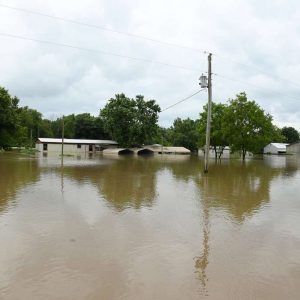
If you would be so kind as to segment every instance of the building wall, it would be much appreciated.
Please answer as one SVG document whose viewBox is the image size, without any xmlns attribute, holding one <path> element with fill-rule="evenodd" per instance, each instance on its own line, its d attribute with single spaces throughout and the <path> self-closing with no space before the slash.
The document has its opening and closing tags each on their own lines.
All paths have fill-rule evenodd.
<svg viewBox="0 0 300 300">
<path fill-rule="evenodd" d="M 274 145 L 270 144 L 265 147 L 264 148 L 264 154 L 278 154 L 278 150 Z"/>
<path fill-rule="evenodd" d="M 37 143 L 36 146 L 36 150 L 41 151 L 43 151 L 43 144 L 39 143 Z"/>
<path fill-rule="evenodd" d="M 80 154 L 84 153 L 89 152 L 89 145 L 81 145 L 81 148 L 77 148 L 77 144 L 64 144 L 64 154 L 72 154 L 76 153 Z M 43 150 L 43 146 L 44 144 L 40 143 L 42 144 L 36 144 L 36 149 L 42 152 L 61 152 L 62 146 L 61 144 L 47 144 L 47 150 L 45 151 Z M 95 149 L 95 147 L 93 144 L 92 146 L 92 151 L 96 150 Z"/>
<path fill-rule="evenodd" d="M 291 144 L 293 145 L 288 145 L 286 149 L 288 149 L 285 151 L 289 154 L 300 154 L 300 141 L 299 143 Z"/>
<path fill-rule="evenodd" d="M 224 149 L 221 158 L 230 158 L 230 149 Z M 209 153 L 209 157 L 211 158 L 215 158 L 215 151 L 212 149 L 210 149 Z M 204 157 L 204 151 L 201 149 L 198 150 L 198 154 L 200 157 Z"/>
<path fill-rule="evenodd" d="M 242 156 L 243 155 L 239 152 L 230 153 L 230 148 L 228 147 L 226 147 L 223 151 L 221 158 L 227 159 L 232 158 L 241 158 Z M 209 154 L 209 158 L 215 158 L 215 151 L 212 149 L 210 149 Z M 200 157 L 204 157 L 204 151 L 201 149 L 198 150 L 198 154 Z M 253 155 L 251 152 L 246 152 L 246 158 L 250 158 L 254 156 Z"/>
<path fill-rule="evenodd" d="M 88 145 L 80 144 L 82 148 L 77 148 L 77 144 L 64 144 L 64 154 L 79 154 L 91 152 L 98 152 L 104 148 L 102 147 L 113 149 L 118 148 L 118 145 L 108 145 L 104 146 L 100 145 Z M 61 149 L 62 145 L 60 144 L 55 144 L 47 143 L 47 150 L 43 150 L 44 144 L 45 143 L 37 143 L 36 145 L 36 149 L 41 152 L 61 152 Z M 90 149 L 91 146 L 91 151 Z"/>
</svg>

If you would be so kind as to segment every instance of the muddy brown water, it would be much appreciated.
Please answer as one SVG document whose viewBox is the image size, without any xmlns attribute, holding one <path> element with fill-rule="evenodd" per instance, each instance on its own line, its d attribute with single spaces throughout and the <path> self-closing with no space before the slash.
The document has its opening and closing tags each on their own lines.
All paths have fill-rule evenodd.
<svg viewBox="0 0 300 300">
<path fill-rule="evenodd" d="M 65 157 L 62 168 L 58 155 L 47 156 L 39 155 L 31 157 L 15 154 L 0 154 L 0 299 L 73 299 L 230 299 L 300 299 L 300 158 L 292 156 L 267 156 L 263 158 L 249 160 L 244 163 L 238 160 L 211 161 L 209 175 L 203 175 L 203 162 L 200 158 L 187 156 L 129 157 Z"/>
</svg>

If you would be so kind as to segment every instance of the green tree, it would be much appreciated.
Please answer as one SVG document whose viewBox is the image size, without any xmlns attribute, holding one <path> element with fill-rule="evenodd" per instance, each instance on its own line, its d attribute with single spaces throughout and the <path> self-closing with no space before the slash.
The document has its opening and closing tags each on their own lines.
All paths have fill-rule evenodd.
<svg viewBox="0 0 300 300">
<path fill-rule="evenodd" d="M 182 146 L 192 151 L 196 151 L 198 148 L 199 133 L 198 128 L 199 127 L 198 122 L 189 118 L 185 119 L 177 118 L 178 119 L 175 119 L 172 128 L 171 126 L 172 134 L 172 144 L 175 146 Z"/>
<path fill-rule="evenodd" d="M 155 137 L 157 133 L 158 127 L 157 122 L 158 124 L 158 113 L 160 112 L 160 108 L 158 104 L 156 104 L 154 100 L 145 101 L 143 95 L 137 95 L 135 99 L 135 116 L 134 125 L 132 129 L 131 133 L 134 138 L 134 144 L 142 145 L 146 143 L 149 144 L 153 143 Z"/>
<path fill-rule="evenodd" d="M 64 117 L 64 137 L 67 138 L 74 138 L 75 134 L 75 123 L 76 123 L 75 119 L 75 115 L 73 114 L 65 116 Z M 61 121 L 61 126 L 62 124 L 62 119 Z"/>
<path fill-rule="evenodd" d="M 298 141 L 299 141 L 299 133 L 295 128 L 291 127 L 283 127 L 281 130 L 281 132 L 284 137 L 284 142 L 289 143 L 289 144 L 294 143 Z"/>
<path fill-rule="evenodd" d="M 211 127 L 210 144 L 213 148 L 215 152 L 215 158 L 217 158 L 219 153 L 219 159 L 223 153 L 224 148 L 229 144 L 224 133 L 224 117 L 226 108 L 226 104 L 216 103 L 212 102 L 211 119 Z M 202 114 L 200 112 L 199 127 L 199 142 L 200 146 L 204 146 L 206 142 L 206 137 L 207 115 L 207 105 L 204 105 Z"/>
<path fill-rule="evenodd" d="M 82 113 L 84 114 L 79 114 L 75 116 L 75 138 L 96 139 L 102 139 L 109 138 L 109 135 L 104 132 L 103 123 L 103 121 L 98 117 L 91 116 L 89 113 Z"/>
<path fill-rule="evenodd" d="M 55 137 L 54 136 L 52 128 L 52 122 L 50 120 L 46 119 L 42 119 L 41 123 L 40 124 L 38 135 L 38 137 L 51 138 Z"/>
<path fill-rule="evenodd" d="M 19 126 L 19 131 L 15 133 L 15 136 L 18 142 L 18 146 L 26 146 L 33 147 L 34 144 L 39 134 L 39 132 L 42 122 L 42 114 L 37 111 L 38 110 L 31 109 L 26 106 L 24 107 L 20 107 L 18 110 L 18 116 L 20 125 Z"/>
<path fill-rule="evenodd" d="M 158 114 L 160 111 L 159 105 L 155 103 L 155 100 L 145 101 L 143 96 L 138 95 L 135 99 L 131 99 L 122 94 L 117 94 L 115 97 L 110 99 L 103 109 L 100 110 L 100 116 L 103 121 L 104 128 L 107 133 L 122 146 L 126 147 L 136 145 L 151 143 L 156 136 L 158 127 L 157 123 L 158 121 Z"/>
<path fill-rule="evenodd" d="M 282 135 L 282 130 L 276 126 L 274 124 L 274 133 L 272 138 L 272 142 L 283 143 L 285 142 L 285 138 L 283 134 Z"/>
<path fill-rule="evenodd" d="M 64 123 L 64 137 L 67 138 L 74 138 L 75 134 L 75 116 L 76 115 L 72 114 L 70 115 L 63 116 L 63 120 L 62 117 L 60 117 L 55 120 L 51 121 L 51 127 L 53 134 L 55 138 L 61 138 L 62 136 L 62 128 Z"/>
<path fill-rule="evenodd" d="M 18 125 L 19 127 L 18 112 L 18 105 L 19 101 L 17 97 L 12 97 L 4 87 L 0 87 L 0 148 L 7 148 L 13 145 L 15 141 L 14 135 L 17 130 L 19 130 Z"/>
<path fill-rule="evenodd" d="M 247 151 L 254 153 L 261 152 L 264 146 L 272 141 L 274 135 L 275 129 L 272 123 L 272 116 L 266 113 L 253 101 L 249 101 L 245 92 L 236 95 L 236 99 L 229 100 L 229 104 L 225 111 L 224 120 L 224 133 L 230 144 L 231 150 L 232 152 L 240 150 L 244 161 L 246 154 Z"/>
<path fill-rule="evenodd" d="M 156 137 L 155 138 L 155 142 L 165 146 L 172 146 L 173 144 L 173 130 L 174 129 L 170 128 L 159 127 L 157 131 Z"/>
</svg>

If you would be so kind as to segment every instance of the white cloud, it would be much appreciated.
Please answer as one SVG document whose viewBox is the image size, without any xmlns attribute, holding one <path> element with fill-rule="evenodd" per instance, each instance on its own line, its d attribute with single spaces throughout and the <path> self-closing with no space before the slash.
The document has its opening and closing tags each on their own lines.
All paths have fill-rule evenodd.
<svg viewBox="0 0 300 300">
<path fill-rule="evenodd" d="M 78 1 L 46 0 L 10 1 L 0 0 L 0 3 L 96 25 L 115 30 L 151 37 L 155 39 L 211 51 L 217 54 L 213 58 L 213 72 L 217 73 L 213 82 L 213 100 L 224 102 L 243 90 L 262 107 L 273 115 L 278 126 L 291 125 L 300 130 L 299 111 L 300 86 L 297 82 L 300 74 L 299 52 L 300 48 L 299 30 L 300 4 L 296 1 L 290 1 L 288 6 L 284 0 L 268 1 L 220 1 L 196 0 L 184 1 L 178 0 L 170 1 L 120 1 L 94 0 Z M 193 68 L 200 71 L 190 71 L 100 54 L 21 40 L 0 36 L 1 44 L 0 85 L 4 86 L 21 99 L 21 105 L 27 105 L 40 111 L 47 117 L 54 115 L 85 112 L 97 114 L 106 101 L 117 93 L 123 92 L 131 97 L 141 93 L 148 99 L 156 99 L 163 109 L 197 90 L 199 76 L 206 71 L 206 57 L 202 52 L 168 46 L 141 39 L 137 39 L 127 36 L 0 7 L 0 33 L 7 33 L 105 51 Z M 161 114 L 160 123 L 168 127 L 176 117 L 187 117 L 196 118 L 206 101 L 206 94 L 199 94 L 192 99 Z"/>
</svg>

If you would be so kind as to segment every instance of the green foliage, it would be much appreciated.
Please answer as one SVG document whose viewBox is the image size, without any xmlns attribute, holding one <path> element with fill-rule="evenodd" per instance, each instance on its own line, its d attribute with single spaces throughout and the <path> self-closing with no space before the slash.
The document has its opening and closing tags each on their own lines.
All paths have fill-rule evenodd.
<svg viewBox="0 0 300 300">
<path fill-rule="evenodd" d="M 108 139 L 111 137 L 104 131 L 103 122 L 100 117 L 95 117 L 87 113 L 84 113 L 76 115 L 72 114 L 70 115 L 64 116 L 64 138 L 88 139 Z M 56 138 L 61 138 L 62 134 L 63 121 L 62 118 L 58 118 L 50 123 L 51 127 L 53 133 Z"/>
<path fill-rule="evenodd" d="M 55 120 L 50 122 L 52 131 L 55 138 L 61 138 L 62 136 L 62 132 L 63 124 L 64 122 L 64 137 L 67 138 L 74 138 L 75 134 L 75 115 L 73 114 L 65 116 L 64 116 L 62 120 L 62 117 L 58 118 Z"/>
<path fill-rule="evenodd" d="M 15 142 L 14 135 L 18 128 L 18 102 L 19 102 L 18 98 L 10 96 L 7 90 L 1 87 L 0 88 L 0 148 L 6 148 L 13 145 Z"/>
<path fill-rule="evenodd" d="M 155 143 L 158 143 L 164 146 L 171 146 L 173 145 L 172 138 L 173 133 L 173 129 L 171 128 L 158 127 L 157 132 L 155 139 Z"/>
<path fill-rule="evenodd" d="M 217 157 L 217 150 L 220 146 L 222 151 L 225 147 L 225 146 L 229 144 L 224 133 L 225 122 L 224 117 L 225 111 L 227 106 L 225 104 L 217 103 L 212 102 L 211 117 L 211 126 L 210 145 L 214 148 L 216 157 Z M 206 142 L 206 137 L 207 115 L 207 105 L 204 105 L 202 114 L 200 112 L 199 127 L 199 145 L 204 146 Z M 223 153 L 220 151 L 220 155 Z"/>
<path fill-rule="evenodd" d="M 74 114 L 72 114 L 70 115 L 64 116 L 64 137 L 67 138 L 74 138 L 75 136 L 75 120 L 76 118 Z M 62 129 L 62 119 L 60 119 L 61 131 Z"/>
<path fill-rule="evenodd" d="M 295 128 L 291 127 L 283 127 L 281 130 L 281 134 L 282 134 L 284 138 L 284 142 L 291 144 L 296 142 L 299 141 L 299 133 Z"/>
<path fill-rule="evenodd" d="M 33 147 L 37 138 L 39 133 L 39 129 L 42 123 L 42 114 L 37 111 L 33 109 L 31 109 L 26 106 L 18 109 L 19 125 L 20 123 L 19 127 L 18 134 L 16 134 L 17 142 L 17 146 L 26 146 Z"/>
<path fill-rule="evenodd" d="M 38 135 L 40 137 L 42 137 L 53 138 L 54 136 L 52 129 L 52 123 L 51 121 L 47 119 L 43 119 L 40 124 Z"/>
<path fill-rule="evenodd" d="M 152 143 L 157 134 L 158 124 L 157 126 L 158 118 L 158 114 L 160 111 L 160 107 L 155 102 L 155 100 L 145 101 L 143 96 L 138 95 L 135 99 L 131 99 L 122 94 L 117 94 L 115 97 L 110 99 L 103 109 L 100 110 L 100 116 L 103 120 L 104 130 L 109 133 L 112 138 L 117 141 L 120 145 L 125 147 L 144 144 Z"/>
<path fill-rule="evenodd" d="M 205 106 L 199 120 L 183 119 L 177 118 L 170 128 L 157 127 L 160 106 L 153 100 L 146 101 L 140 94 L 133 99 L 127 97 L 123 94 L 117 94 L 115 98 L 111 98 L 96 118 L 88 113 L 64 115 L 64 138 L 101 139 L 116 139 L 121 146 L 128 146 L 157 143 L 165 145 L 183 146 L 193 151 L 205 144 L 205 137 L 207 114 L 207 107 Z M 261 151 L 265 145 L 271 142 L 283 142 L 292 143 L 299 140 L 299 133 L 292 127 L 277 128 L 272 123 L 272 117 L 264 112 L 254 101 L 248 101 L 246 94 L 241 92 L 236 98 L 229 101 L 227 105 L 212 103 L 211 143 L 213 147 L 230 145 L 232 151 L 241 151 L 244 159 L 247 151 L 256 153 Z M 18 98 L 11 96 L 5 88 L 0 87 L 0 149 L 15 146 L 33 146 L 38 137 L 55 137 L 60 138 L 62 134 L 62 117 L 54 120 L 43 119 L 41 113 L 36 110 L 26 107 L 20 107 Z"/>
<path fill-rule="evenodd" d="M 172 142 L 173 146 L 182 146 L 192 151 L 196 151 L 198 148 L 199 133 L 198 128 L 199 127 L 198 122 L 200 121 L 196 121 L 189 118 L 183 120 L 179 118 L 175 119 L 175 120 L 171 129 Z"/>
<path fill-rule="evenodd" d="M 254 101 L 249 101 L 245 93 L 241 93 L 236 96 L 236 99 L 229 100 L 229 104 L 225 111 L 224 120 L 224 127 L 223 131 L 230 144 L 231 151 L 241 151 L 244 160 L 247 151 L 254 153 L 261 152 L 264 146 L 271 142 L 275 133 L 275 129 L 272 123 L 272 117 L 264 112 Z"/>
<path fill-rule="evenodd" d="M 75 116 L 75 131 L 74 138 L 95 139 L 104 139 L 109 138 L 109 135 L 104 132 L 103 123 L 103 121 L 98 117 L 91 116 L 89 113 L 84 113 Z"/>
<path fill-rule="evenodd" d="M 272 138 L 272 142 L 283 143 L 285 142 L 285 138 L 283 134 L 282 135 L 282 130 L 276 126 L 274 124 L 273 126 L 274 130 Z"/>
</svg>

